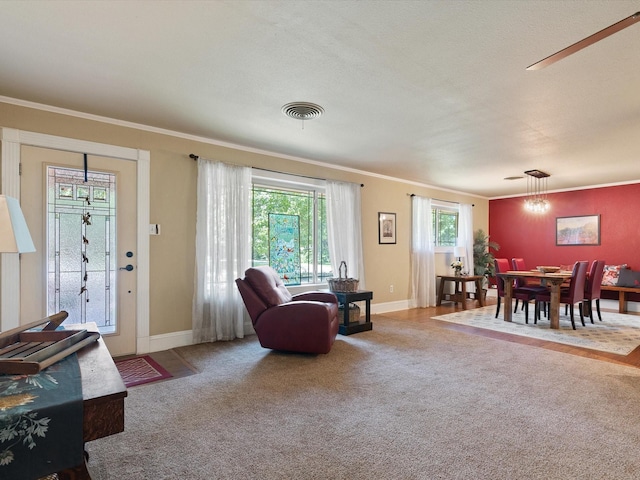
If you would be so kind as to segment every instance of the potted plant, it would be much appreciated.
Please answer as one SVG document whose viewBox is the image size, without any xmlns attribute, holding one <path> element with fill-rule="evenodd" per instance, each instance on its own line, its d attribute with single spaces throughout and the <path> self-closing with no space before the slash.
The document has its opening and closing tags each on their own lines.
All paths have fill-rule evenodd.
<svg viewBox="0 0 640 480">
<path fill-rule="evenodd" d="M 501 248 L 497 243 L 489 240 L 489 236 L 481 229 L 474 231 L 473 255 L 474 259 L 474 271 L 475 275 L 483 275 L 485 278 L 484 282 L 487 283 L 487 278 L 495 276 L 495 269 L 494 262 L 495 258 L 491 250 L 497 251 Z"/>
</svg>

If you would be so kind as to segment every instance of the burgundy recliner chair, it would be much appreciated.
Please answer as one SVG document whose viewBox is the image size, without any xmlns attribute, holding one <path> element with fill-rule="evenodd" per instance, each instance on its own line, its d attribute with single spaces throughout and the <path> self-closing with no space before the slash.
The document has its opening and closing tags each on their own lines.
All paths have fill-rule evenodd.
<svg viewBox="0 0 640 480">
<path fill-rule="evenodd" d="M 334 294 L 327 292 L 309 292 L 292 296 L 283 283 L 276 271 L 268 265 L 246 269 L 244 279 L 236 279 L 236 283 L 252 321 L 255 330 L 262 347 L 277 350 L 308 353 L 329 353 L 337 334 L 339 327 L 337 298 Z"/>
</svg>

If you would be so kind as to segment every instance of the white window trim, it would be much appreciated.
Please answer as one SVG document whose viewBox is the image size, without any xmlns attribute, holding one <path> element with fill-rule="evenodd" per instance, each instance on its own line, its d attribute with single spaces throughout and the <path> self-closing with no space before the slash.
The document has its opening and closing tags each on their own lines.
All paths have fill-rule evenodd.
<svg viewBox="0 0 640 480">
<path fill-rule="evenodd" d="M 446 210 L 459 213 L 460 215 L 460 205 L 459 203 L 436 200 L 432 200 L 431 205 L 432 209 Z M 434 246 L 434 253 L 454 253 L 454 246 Z"/>
<path fill-rule="evenodd" d="M 261 185 L 286 188 L 294 188 L 299 187 L 313 189 L 325 194 L 326 186 L 326 181 L 324 180 L 307 177 L 288 174 L 257 169 L 252 169 L 252 182 Z"/>
<path fill-rule="evenodd" d="M 318 193 L 322 194 L 326 194 L 326 181 L 321 179 L 258 169 L 253 168 L 252 171 L 252 182 L 254 185 L 265 186 L 288 189 L 314 190 Z M 299 285 L 286 286 L 288 290 L 295 294 L 315 290 L 322 288 L 328 288 L 328 282 L 323 282 L 319 283 L 307 283 Z M 317 239 L 314 231 L 313 248 L 317 253 Z"/>
</svg>

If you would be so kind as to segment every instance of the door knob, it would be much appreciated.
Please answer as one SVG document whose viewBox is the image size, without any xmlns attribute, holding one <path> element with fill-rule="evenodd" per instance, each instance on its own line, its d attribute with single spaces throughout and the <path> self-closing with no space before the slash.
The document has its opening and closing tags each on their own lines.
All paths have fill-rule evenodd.
<svg viewBox="0 0 640 480">
<path fill-rule="evenodd" d="M 134 269 L 133 265 L 129 264 L 124 267 L 120 267 L 119 270 L 133 271 L 132 270 Z"/>
</svg>

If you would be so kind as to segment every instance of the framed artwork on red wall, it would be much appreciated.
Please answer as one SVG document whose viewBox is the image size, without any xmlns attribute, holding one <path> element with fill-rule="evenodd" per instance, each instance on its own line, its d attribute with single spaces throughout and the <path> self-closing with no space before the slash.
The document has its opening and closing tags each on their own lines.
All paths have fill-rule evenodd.
<svg viewBox="0 0 640 480">
<path fill-rule="evenodd" d="M 556 246 L 600 245 L 600 215 L 587 215 L 583 216 L 556 217 Z"/>
</svg>

